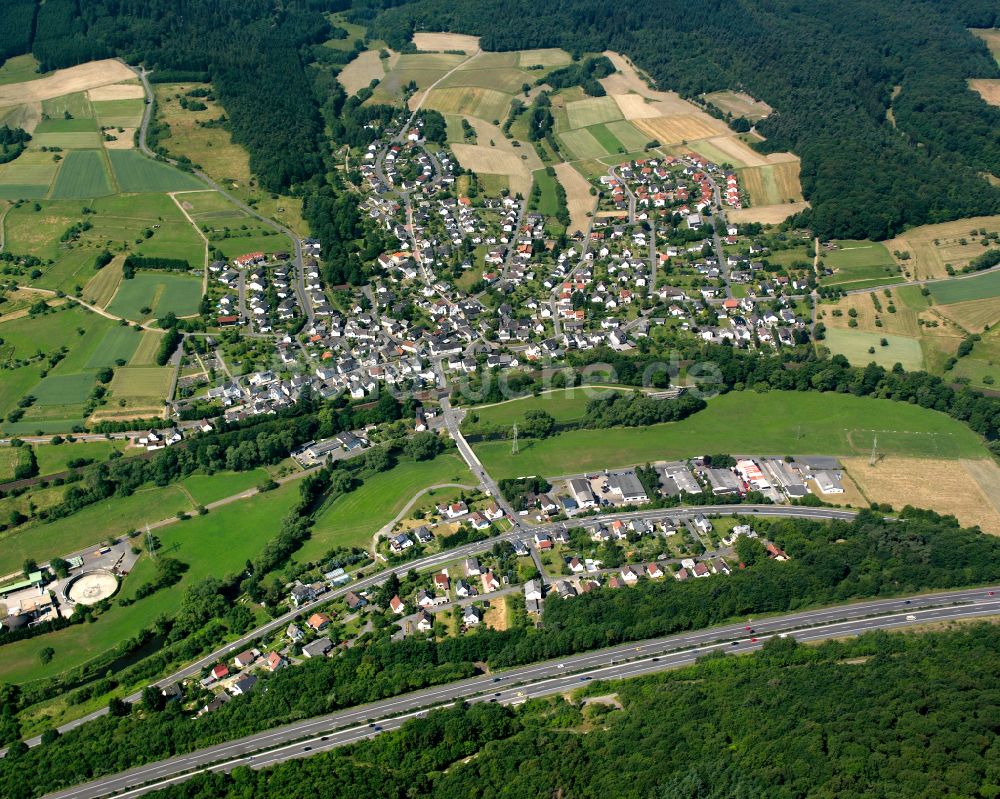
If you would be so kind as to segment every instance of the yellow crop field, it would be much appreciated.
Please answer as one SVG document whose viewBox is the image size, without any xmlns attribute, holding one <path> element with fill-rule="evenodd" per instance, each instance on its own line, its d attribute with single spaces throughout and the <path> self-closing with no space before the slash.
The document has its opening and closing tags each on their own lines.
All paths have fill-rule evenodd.
<svg viewBox="0 0 1000 799">
<path fill-rule="evenodd" d="M 583 232 L 587 230 L 589 220 L 587 215 L 595 209 L 598 199 L 590 194 L 591 184 L 570 164 L 564 162 L 554 166 L 557 179 L 566 192 L 567 206 L 570 216 L 570 223 L 566 232 L 571 235 L 577 231 Z"/>
<path fill-rule="evenodd" d="M 119 61 L 112 59 L 104 59 L 57 71 L 49 76 L 19 83 L 0 85 L 0 106 L 15 105 L 20 103 L 46 100 L 111 84 L 117 83 L 135 78 L 135 73 Z"/>
<path fill-rule="evenodd" d="M 362 52 L 342 69 L 337 78 L 347 94 L 352 95 L 356 93 L 361 89 L 366 87 L 374 80 L 382 80 L 385 76 L 382 60 L 379 56 L 379 51 L 369 50 Z"/>
<path fill-rule="evenodd" d="M 504 119 L 512 99 L 511 95 L 497 90 L 478 87 L 448 87 L 431 89 L 424 102 L 424 107 L 437 110 L 443 113 L 461 114 L 491 121 Z"/>
<path fill-rule="evenodd" d="M 82 296 L 84 300 L 100 308 L 106 308 L 115 294 L 122 279 L 122 267 L 126 254 L 119 254 L 107 265 L 96 273 L 85 285 Z"/>
<path fill-rule="evenodd" d="M 423 51 L 463 51 L 471 54 L 479 49 L 479 36 L 450 33 L 441 33 L 421 32 L 413 34 L 413 42 L 417 49 Z"/>
<path fill-rule="evenodd" d="M 631 120 L 635 125 L 652 139 L 656 139 L 663 145 L 675 144 L 719 136 L 725 130 L 720 130 L 720 124 L 705 115 L 686 114 L 676 116 L 666 117 L 642 118 Z"/>
<path fill-rule="evenodd" d="M 803 198 L 799 179 L 800 167 L 799 160 L 795 159 L 781 163 L 770 164 L 737 170 L 741 186 L 748 192 L 752 205 L 777 205 L 790 202 L 801 202 Z"/>
<path fill-rule="evenodd" d="M 885 243 L 888 250 L 912 280 L 947 276 L 946 264 L 950 264 L 958 272 L 973 259 L 985 251 L 980 242 L 978 231 L 983 228 L 988 232 L 1000 231 L 1000 216 L 987 216 L 966 219 L 914 228 Z M 900 259 L 895 253 L 908 253 L 910 258 Z"/>
</svg>

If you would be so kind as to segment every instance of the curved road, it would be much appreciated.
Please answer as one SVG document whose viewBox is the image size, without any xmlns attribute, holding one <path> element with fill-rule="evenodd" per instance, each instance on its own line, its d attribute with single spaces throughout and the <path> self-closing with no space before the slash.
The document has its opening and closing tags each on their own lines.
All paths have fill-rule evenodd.
<svg viewBox="0 0 1000 799">
<path fill-rule="evenodd" d="M 489 550 L 498 542 L 530 537 L 535 533 L 552 533 L 564 526 L 560 523 L 533 527 L 529 531 L 516 526 L 507 533 L 447 550 L 388 569 L 383 570 L 321 595 L 314 600 L 287 612 L 234 641 L 226 644 L 154 683 L 156 687 L 164 688 L 174 683 L 199 674 L 202 669 L 245 649 L 260 638 L 282 628 L 299 617 L 308 615 L 321 606 L 352 591 L 362 591 L 380 583 L 393 573 L 402 576 L 412 569 L 419 571 L 428 570 L 452 561 L 480 554 Z M 684 519 L 698 514 L 719 515 L 755 514 L 804 518 L 852 520 L 857 512 L 838 509 L 776 506 L 766 505 L 720 505 L 638 511 L 594 517 L 606 522 L 639 518 L 654 520 L 663 518 Z M 102 708 L 58 727 L 59 733 L 65 733 L 107 713 L 107 708 Z M 126 702 L 135 703 L 141 699 L 141 691 L 124 697 Z M 36 746 L 41 742 L 40 735 L 24 741 L 29 746 Z M 7 753 L 0 749 L 0 755 Z"/>
<path fill-rule="evenodd" d="M 1000 615 L 1000 587 L 977 588 L 854 603 L 726 625 L 598 651 L 476 677 L 296 723 L 126 771 L 122 773 L 48 795 L 47 799 L 94 799 L 125 790 L 122 796 L 135 796 L 182 781 L 202 771 L 227 771 L 242 765 L 257 768 L 341 746 L 400 726 L 407 718 L 460 701 L 493 701 L 516 705 L 527 699 L 571 690 L 590 680 L 627 678 L 688 665 L 704 654 L 716 651 L 743 653 L 758 649 L 775 635 L 809 641 L 857 635 L 875 629 L 894 630 L 915 624 Z"/>
</svg>

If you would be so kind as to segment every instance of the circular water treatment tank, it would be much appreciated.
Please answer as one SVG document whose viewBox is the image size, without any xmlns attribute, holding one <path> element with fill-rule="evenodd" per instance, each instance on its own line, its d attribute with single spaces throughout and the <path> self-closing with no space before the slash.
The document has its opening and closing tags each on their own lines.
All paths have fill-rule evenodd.
<svg viewBox="0 0 1000 799">
<path fill-rule="evenodd" d="M 67 586 L 66 595 L 72 602 L 87 605 L 92 605 L 113 596 L 118 586 L 118 579 L 111 571 L 101 570 L 96 570 L 74 577 Z"/>
</svg>

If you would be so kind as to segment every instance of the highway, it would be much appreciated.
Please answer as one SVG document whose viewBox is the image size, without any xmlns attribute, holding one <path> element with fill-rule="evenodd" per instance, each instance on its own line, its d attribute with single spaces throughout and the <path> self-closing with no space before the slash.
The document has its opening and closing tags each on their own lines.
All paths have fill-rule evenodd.
<svg viewBox="0 0 1000 799">
<path fill-rule="evenodd" d="M 164 688 L 174 683 L 200 674 L 202 668 L 216 663 L 246 649 L 259 638 L 281 629 L 294 620 L 309 615 L 326 603 L 343 596 L 349 591 L 361 591 L 381 583 L 393 572 L 401 577 L 410 570 L 425 571 L 450 562 L 489 551 L 498 541 L 511 541 L 517 539 L 529 539 L 536 533 L 552 533 L 563 527 L 564 522 L 522 529 L 515 521 L 515 526 L 507 533 L 404 563 L 392 569 L 386 569 L 323 594 L 317 598 L 270 621 L 239 638 L 216 649 L 194 662 L 156 682 L 157 687 Z M 667 518 L 682 520 L 698 514 L 721 515 L 753 514 L 826 520 L 836 519 L 850 521 L 856 515 L 855 511 L 797 506 L 752 505 L 693 506 L 666 509 L 644 510 L 590 517 L 582 521 L 604 521 L 639 519 L 655 520 Z M 57 727 L 59 733 L 65 733 L 107 713 L 107 708 L 101 708 Z M 133 704 L 141 699 L 141 693 L 137 692 L 123 698 Z M 24 741 L 30 747 L 38 745 L 41 740 L 39 735 Z M 484 471 L 479 480 L 489 479 Z M 7 752 L 3 748 L 0 757 Z"/>
<path fill-rule="evenodd" d="M 240 739 L 135 768 L 123 773 L 47 795 L 49 799 L 98 799 L 116 792 L 122 796 L 137 796 L 189 778 L 202 771 L 227 771 L 242 765 L 259 768 L 355 742 L 395 728 L 413 716 L 458 701 L 492 701 L 516 705 L 528 699 L 572 690 L 591 680 L 633 677 L 688 665 L 701 656 L 716 650 L 734 654 L 755 651 L 774 636 L 791 637 L 803 642 L 858 635 L 871 630 L 896 630 L 917 624 L 1000 615 L 1000 585 L 860 602 L 729 624 L 616 647 L 484 675 L 261 732 Z"/>
</svg>

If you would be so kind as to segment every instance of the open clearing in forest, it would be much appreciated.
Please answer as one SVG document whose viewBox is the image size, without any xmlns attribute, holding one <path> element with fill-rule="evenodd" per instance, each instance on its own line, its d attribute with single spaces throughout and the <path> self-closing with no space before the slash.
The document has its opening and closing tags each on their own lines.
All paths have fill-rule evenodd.
<svg viewBox="0 0 1000 799">
<path fill-rule="evenodd" d="M 792 156 L 793 160 L 737 170 L 741 186 L 749 195 L 752 204 L 763 206 L 797 203 L 801 203 L 803 199 L 799 177 L 800 171 L 800 162 Z"/>
<path fill-rule="evenodd" d="M 948 276 L 946 267 L 949 263 L 955 271 L 959 271 L 973 259 L 987 251 L 982 245 L 979 231 L 984 229 L 989 233 L 1000 231 L 1000 216 L 981 216 L 943 223 L 915 227 L 886 242 L 886 247 L 910 278 L 915 280 Z M 908 258 L 899 258 L 897 253 L 909 254 Z"/>
<path fill-rule="evenodd" d="M 451 33 L 418 32 L 413 34 L 413 42 L 418 50 L 431 52 L 462 51 L 470 54 L 479 49 L 479 36 Z"/>
<path fill-rule="evenodd" d="M 736 117 L 743 117 L 752 122 L 756 122 L 772 113 L 773 109 L 766 103 L 756 100 L 748 94 L 743 92 L 727 91 L 707 93 L 703 96 L 705 100 L 711 103 L 724 112 L 729 113 Z"/>
<path fill-rule="evenodd" d="M 993 28 L 991 29 L 970 29 L 970 32 L 984 41 L 991 52 L 1000 64 L 1000 29 Z"/>
<path fill-rule="evenodd" d="M 359 90 L 368 86 L 374 80 L 382 80 L 385 76 L 385 72 L 379 51 L 373 50 L 367 50 L 362 52 L 344 67 L 336 77 L 348 95 L 356 94 Z"/>
<path fill-rule="evenodd" d="M 558 48 L 545 48 L 543 49 L 538 49 L 519 51 L 518 65 L 523 68 L 527 68 L 532 66 L 553 67 L 565 66 L 573 62 L 570 54 L 563 50 Z"/>
<path fill-rule="evenodd" d="M 987 532 L 1000 535 L 1000 467 L 989 459 L 960 460 L 919 459 L 890 456 L 880 459 L 874 467 L 869 465 L 870 458 L 858 457 L 843 458 L 843 464 L 866 497 L 873 502 L 888 503 L 898 510 L 908 504 L 918 507 L 930 508 L 941 513 L 955 515 L 963 525 L 979 525 Z"/>
<path fill-rule="evenodd" d="M 756 206 L 740 209 L 726 210 L 726 217 L 728 221 L 738 224 L 755 222 L 763 224 L 778 224 L 791 216 L 805 210 L 809 207 L 809 203 L 804 201 L 795 203 L 786 203 L 778 205 L 762 206 Z"/>
<path fill-rule="evenodd" d="M 994 106 L 1000 106 L 1000 79 L 970 79 L 968 82 L 970 88 L 978 93 L 987 104 Z"/>
<path fill-rule="evenodd" d="M 128 67 L 114 59 L 106 59 L 60 70 L 48 76 L 20 83 L 0 85 L 0 106 L 51 99 L 133 79 L 136 75 Z"/>
</svg>

